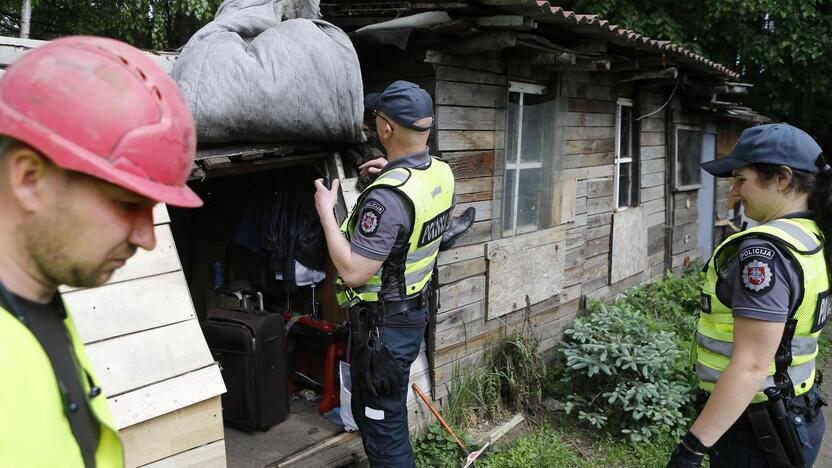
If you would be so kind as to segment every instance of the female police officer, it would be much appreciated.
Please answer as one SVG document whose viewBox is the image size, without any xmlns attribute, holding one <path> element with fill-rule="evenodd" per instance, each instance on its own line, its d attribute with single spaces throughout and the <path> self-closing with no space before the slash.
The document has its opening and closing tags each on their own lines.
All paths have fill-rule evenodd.
<svg viewBox="0 0 832 468">
<path fill-rule="evenodd" d="M 820 372 L 816 372 L 817 338 L 827 318 L 830 291 L 829 264 L 832 235 L 832 172 L 816 142 L 807 133 L 783 123 L 757 126 L 744 131 L 729 157 L 702 164 L 703 169 L 717 177 L 736 177 L 731 193 L 742 201 L 747 216 L 760 224 L 733 235 L 719 245 L 705 267 L 707 272 L 701 303 L 702 307 L 696 339 L 696 374 L 708 400 L 698 418 L 672 454 L 668 467 L 697 467 L 708 452 L 712 467 L 812 466 L 818 452 L 824 428 L 819 391 Z"/>
</svg>

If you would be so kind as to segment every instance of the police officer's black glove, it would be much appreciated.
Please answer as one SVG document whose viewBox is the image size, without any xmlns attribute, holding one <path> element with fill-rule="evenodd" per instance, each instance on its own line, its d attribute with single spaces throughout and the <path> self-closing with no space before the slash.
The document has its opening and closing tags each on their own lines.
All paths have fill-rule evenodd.
<svg viewBox="0 0 832 468">
<path fill-rule="evenodd" d="M 352 380 L 358 388 L 360 394 L 376 397 L 377 395 L 372 379 L 372 359 L 374 352 L 368 345 L 363 345 L 355 355 L 351 364 L 352 372 Z"/>
<path fill-rule="evenodd" d="M 671 455 L 667 468 L 696 468 L 700 467 L 705 455 L 708 451 L 708 447 L 704 446 L 698 438 L 694 434 L 689 431 L 683 438 Z"/>
<path fill-rule="evenodd" d="M 404 374 L 388 347 L 379 341 L 372 355 L 372 383 L 376 393 L 379 395 L 388 395 L 399 391 L 405 383 L 404 380 Z"/>
</svg>

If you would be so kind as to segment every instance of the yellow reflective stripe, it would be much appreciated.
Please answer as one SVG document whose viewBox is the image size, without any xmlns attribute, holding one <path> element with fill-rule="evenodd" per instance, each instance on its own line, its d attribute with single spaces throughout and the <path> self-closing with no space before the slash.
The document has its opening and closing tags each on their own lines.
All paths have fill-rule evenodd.
<svg viewBox="0 0 832 468">
<path fill-rule="evenodd" d="M 372 185 L 377 185 L 387 183 L 389 179 L 395 182 L 400 183 L 407 181 L 411 174 L 405 169 L 396 168 L 380 175 Z"/>
<path fill-rule="evenodd" d="M 804 364 L 796 366 L 792 366 L 788 368 L 788 374 L 795 387 L 799 387 L 799 383 L 806 382 L 811 377 L 813 377 L 815 372 L 815 364 L 813 360 Z M 770 374 L 765 380 L 761 386 L 761 390 L 775 385 L 772 375 Z"/>
<path fill-rule="evenodd" d="M 407 256 L 407 263 L 415 263 L 423 260 L 428 259 L 438 254 L 440 243 L 440 238 L 429 244 L 412 252 L 409 252 Z"/>
<path fill-rule="evenodd" d="M 814 358 L 817 348 L 817 338 L 811 337 L 794 337 L 792 341 L 792 354 L 793 356 L 792 365 L 802 364 Z M 696 343 L 701 347 L 716 354 L 728 357 L 732 357 L 733 344 L 729 334 L 728 339 L 720 339 L 698 332 L 696 335 Z"/>
<path fill-rule="evenodd" d="M 700 333 L 696 333 L 696 341 L 697 345 L 706 350 L 711 352 L 728 358 L 732 357 L 733 349 L 732 342 L 728 342 L 712 338 Z"/>
<path fill-rule="evenodd" d="M 820 245 L 818 239 L 811 235 L 802 227 L 800 225 L 785 219 L 777 219 L 759 227 L 764 228 L 773 228 L 781 231 L 794 240 L 793 244 L 802 246 L 805 251 L 811 251 L 817 249 Z"/>
</svg>

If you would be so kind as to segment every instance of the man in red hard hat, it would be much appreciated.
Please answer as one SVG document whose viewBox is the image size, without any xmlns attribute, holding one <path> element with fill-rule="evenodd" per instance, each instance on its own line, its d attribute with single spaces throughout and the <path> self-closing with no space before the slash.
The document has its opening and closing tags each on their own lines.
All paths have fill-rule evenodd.
<svg viewBox="0 0 832 468">
<path fill-rule="evenodd" d="M 184 207 L 199 207 L 202 202 L 186 185 L 195 150 L 195 131 L 192 117 L 174 81 L 142 52 L 119 41 L 90 37 L 69 37 L 52 41 L 24 55 L 0 77 L 0 377 L 0 467 L 123 467 L 123 450 L 107 406 L 73 324 L 57 292 L 58 284 L 91 288 L 105 283 L 139 248 L 154 249 L 155 241 L 152 208 L 158 202 Z"/>
</svg>

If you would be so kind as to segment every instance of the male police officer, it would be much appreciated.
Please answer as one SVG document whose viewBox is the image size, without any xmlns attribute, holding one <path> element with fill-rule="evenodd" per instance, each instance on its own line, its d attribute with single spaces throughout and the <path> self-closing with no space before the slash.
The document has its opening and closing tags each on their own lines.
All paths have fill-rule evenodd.
<svg viewBox="0 0 832 468">
<path fill-rule="evenodd" d="M 157 201 L 185 207 L 201 206 L 201 201 L 185 184 L 195 149 L 195 131 L 192 117 L 174 81 L 145 55 L 129 45 L 105 38 L 71 37 L 54 40 L 26 54 L 7 70 L 0 81 L 0 373 L 0 467 L 123 467 L 123 450 L 110 414 L 70 315 L 65 311 L 56 287 L 61 284 L 82 287 L 100 286 L 140 247 L 150 250 L 155 246 L 152 210 Z"/>
<path fill-rule="evenodd" d="M 352 411 L 362 435 L 365 451 L 372 467 L 393 466 L 404 468 L 415 466 L 408 433 L 406 401 L 409 370 L 418 353 L 428 319 L 427 286 L 431 279 L 442 235 L 448 224 L 453 206 L 454 180 L 449 166 L 441 160 L 429 157 L 426 145 L 433 119 L 433 103 L 427 92 L 413 83 L 396 80 L 380 94 L 367 95 L 365 108 L 375 114 L 378 137 L 387 154 L 387 160 L 379 159 L 363 164 L 362 172 L 379 173 L 378 178 L 362 193 L 354 210 L 339 228 L 333 213 L 338 186 L 335 180 L 331 191 L 324 187 L 321 180 L 316 181 L 316 205 L 325 233 L 330 255 L 339 273 L 340 303 L 352 307 L 353 348 L 352 359 L 353 390 Z"/>
</svg>

